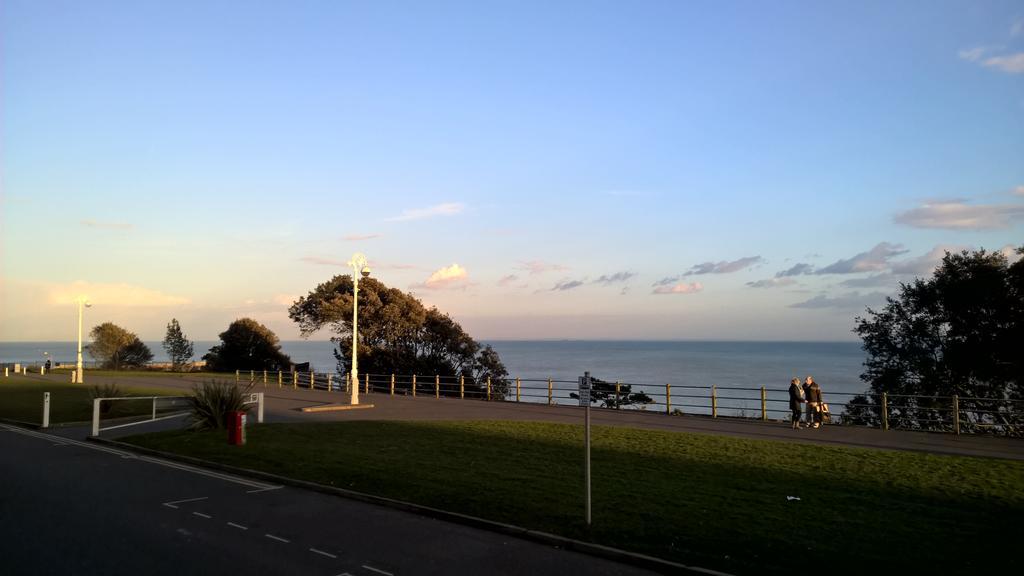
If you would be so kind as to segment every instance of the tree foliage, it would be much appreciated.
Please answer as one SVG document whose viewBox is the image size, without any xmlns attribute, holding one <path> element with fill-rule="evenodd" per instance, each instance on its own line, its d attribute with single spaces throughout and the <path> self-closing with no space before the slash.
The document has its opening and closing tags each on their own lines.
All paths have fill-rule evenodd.
<svg viewBox="0 0 1024 576">
<path fill-rule="evenodd" d="M 92 342 L 88 347 L 89 355 L 101 362 L 103 368 L 117 370 L 121 369 L 142 367 L 152 360 L 153 355 L 149 348 L 133 333 L 110 322 L 106 322 L 93 328 L 90 332 Z"/>
<path fill-rule="evenodd" d="M 171 361 L 173 370 L 181 370 L 185 365 L 194 355 L 194 344 L 185 337 L 177 320 L 172 318 L 171 322 L 167 326 L 167 332 L 162 344 Z"/>
<path fill-rule="evenodd" d="M 226 331 L 219 335 L 221 343 L 213 347 L 202 358 L 207 361 L 207 368 L 212 371 L 257 370 L 290 370 L 291 359 L 281 351 L 278 338 L 269 328 L 250 318 L 242 318 L 231 323 Z"/>
<path fill-rule="evenodd" d="M 861 379 L 870 384 L 870 393 L 854 399 L 846 417 L 855 421 L 877 424 L 881 417 L 881 393 L 893 396 L 888 402 L 890 425 L 912 428 L 948 428 L 952 422 L 951 397 L 957 395 L 968 424 L 995 425 L 1006 431 L 1019 430 L 1022 405 L 1013 402 L 1024 400 L 1024 355 L 1020 351 L 1024 336 L 1024 259 L 1010 264 L 1004 254 L 981 251 L 947 253 L 931 279 L 917 279 L 901 286 L 897 298 L 889 298 L 882 310 L 867 309 L 867 317 L 858 317 L 855 331 L 862 339 L 867 358 Z M 905 398 L 900 395 L 913 395 L 921 398 Z"/>
<path fill-rule="evenodd" d="M 488 345 L 482 345 L 469 336 L 455 320 L 433 307 L 427 309 L 419 299 L 396 288 L 390 288 L 374 278 L 365 278 L 359 282 L 359 366 L 361 372 L 383 374 L 415 374 L 465 377 L 467 388 L 482 390 L 490 377 L 494 397 L 504 397 L 508 389 L 508 374 L 497 353 Z M 353 283 L 350 275 L 339 275 L 324 283 L 294 303 L 289 310 L 290 317 L 299 324 L 302 334 L 306 336 L 327 327 L 336 335 L 331 339 L 339 346 L 335 351 L 339 372 L 349 372 L 351 365 Z"/>
<path fill-rule="evenodd" d="M 590 400 L 591 404 L 600 403 L 600 407 L 618 409 L 623 406 L 636 405 L 644 405 L 652 403 L 653 399 L 642 391 L 634 393 L 630 384 L 618 384 L 618 390 L 616 390 L 616 383 L 606 381 L 592 377 Z M 579 399 L 579 395 L 575 393 L 569 393 L 570 398 Z"/>
</svg>

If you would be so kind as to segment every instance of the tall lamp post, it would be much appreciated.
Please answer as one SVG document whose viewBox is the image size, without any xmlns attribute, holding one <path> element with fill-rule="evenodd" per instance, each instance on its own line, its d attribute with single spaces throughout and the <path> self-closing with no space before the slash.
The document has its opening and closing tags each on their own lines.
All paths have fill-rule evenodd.
<svg viewBox="0 0 1024 576">
<path fill-rule="evenodd" d="M 77 299 L 78 307 L 78 334 L 77 357 L 76 373 L 75 382 L 81 384 L 84 382 L 82 351 L 82 328 L 83 308 L 90 307 L 91 305 L 87 300 L 85 296 L 81 296 Z"/>
<path fill-rule="evenodd" d="M 367 258 L 361 253 L 355 253 L 347 264 L 352 268 L 353 272 L 352 276 L 353 282 L 353 317 L 351 383 L 351 405 L 359 405 L 358 354 L 358 287 L 360 276 L 364 278 L 369 277 L 370 273 L 370 269 L 367 265 Z"/>
</svg>

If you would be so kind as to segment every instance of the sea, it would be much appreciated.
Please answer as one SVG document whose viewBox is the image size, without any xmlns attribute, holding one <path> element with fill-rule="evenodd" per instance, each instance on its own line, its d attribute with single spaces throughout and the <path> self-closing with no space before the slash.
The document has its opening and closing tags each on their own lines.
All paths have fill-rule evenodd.
<svg viewBox="0 0 1024 576">
<path fill-rule="evenodd" d="M 636 384 L 638 388 L 661 391 L 666 383 L 678 387 L 681 394 L 683 387 L 757 388 L 764 386 L 777 392 L 786 389 L 791 378 L 812 375 L 826 393 L 845 397 L 864 392 L 867 387 L 860 379 L 865 355 L 859 342 L 676 341 L 505 340 L 487 341 L 499 354 L 511 377 L 531 382 L 554 380 L 563 392 L 556 395 L 567 397 L 569 388 L 586 372 L 602 380 Z M 38 364 L 48 357 L 55 362 L 75 362 L 76 342 L 0 342 L 0 362 Z M 282 341 L 282 348 L 296 363 L 309 362 L 313 371 L 332 372 L 337 370 L 332 351 L 336 345 L 328 341 Z M 146 342 L 154 354 L 154 362 L 169 361 L 160 342 Z M 218 342 L 197 340 L 194 347 L 197 359 Z"/>
</svg>

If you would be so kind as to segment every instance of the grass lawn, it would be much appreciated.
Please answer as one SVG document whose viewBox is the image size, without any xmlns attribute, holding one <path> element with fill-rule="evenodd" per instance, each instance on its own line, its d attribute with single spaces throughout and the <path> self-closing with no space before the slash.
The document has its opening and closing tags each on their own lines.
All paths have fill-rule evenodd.
<svg viewBox="0 0 1024 576">
<path fill-rule="evenodd" d="M 1021 565 L 1018 530 L 1024 517 L 1024 462 L 848 448 L 837 448 L 660 431 L 593 427 L 593 526 L 588 530 L 583 521 L 582 427 L 562 424 L 510 422 L 346 422 L 342 423 L 270 424 L 250 427 L 246 447 L 226 446 L 224 432 L 167 432 L 131 437 L 135 444 L 446 509 L 592 541 L 704 567 L 749 574 L 813 571 L 827 573 L 973 573 Z"/>
<path fill-rule="evenodd" d="M 43 394 L 50 391 L 50 423 L 88 422 L 92 417 L 92 404 L 90 393 L 93 384 L 101 385 L 107 382 L 98 380 L 85 385 L 39 381 L 16 376 L 0 380 L 0 418 L 6 418 L 23 422 L 39 424 L 42 420 Z M 131 416 L 137 414 L 144 414 L 151 410 L 151 401 L 147 400 L 118 402 L 109 414 L 104 414 L 102 418 Z M 181 395 L 181 391 L 122 386 L 121 391 L 125 396 L 158 396 Z"/>
</svg>

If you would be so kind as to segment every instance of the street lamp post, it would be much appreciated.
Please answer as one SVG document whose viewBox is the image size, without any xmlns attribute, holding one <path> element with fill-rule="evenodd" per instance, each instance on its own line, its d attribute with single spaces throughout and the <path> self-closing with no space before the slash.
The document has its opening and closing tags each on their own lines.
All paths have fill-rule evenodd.
<svg viewBox="0 0 1024 576">
<path fill-rule="evenodd" d="M 352 268 L 353 272 L 352 276 L 353 282 L 353 319 L 352 342 L 351 391 L 351 405 L 359 405 L 358 355 L 358 287 L 360 276 L 367 278 L 370 274 L 370 269 L 367 265 L 366 257 L 360 253 L 355 253 L 347 264 Z"/>
<path fill-rule="evenodd" d="M 92 306 L 88 302 L 85 296 L 81 296 L 77 299 L 78 307 L 78 334 L 77 357 L 76 373 L 75 382 L 81 384 L 84 382 L 82 351 L 82 330 L 83 308 Z"/>
</svg>

